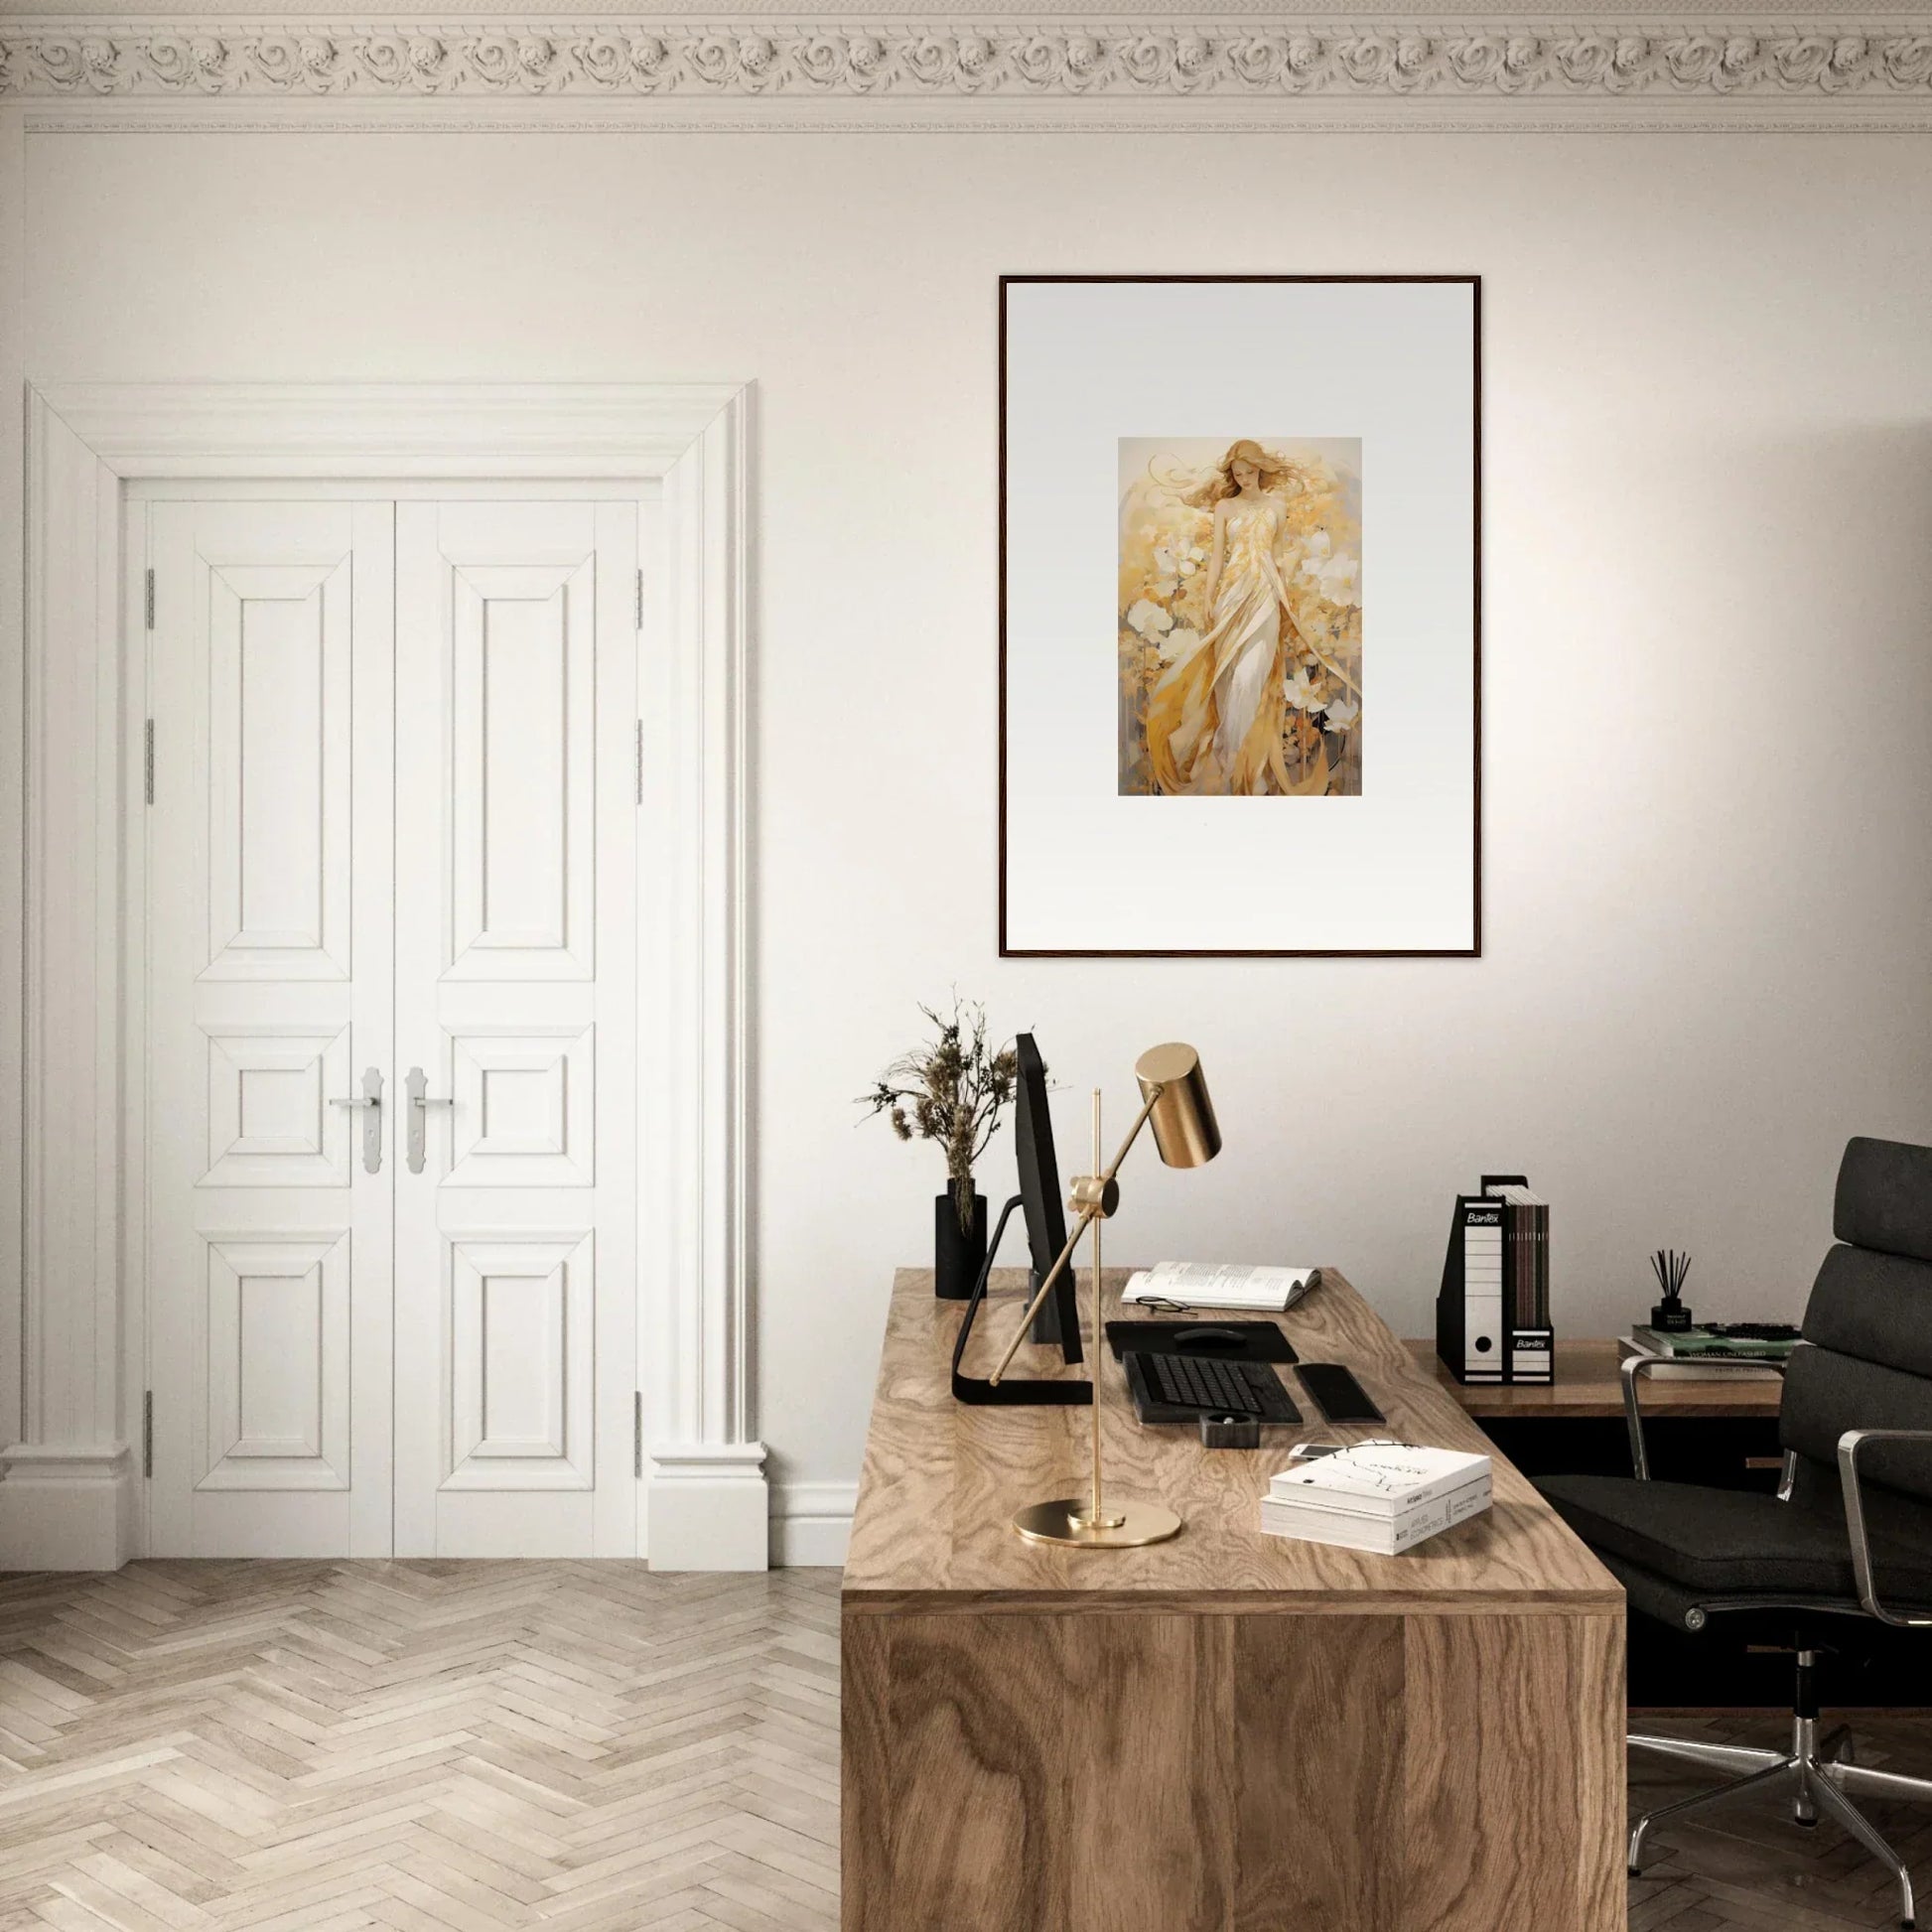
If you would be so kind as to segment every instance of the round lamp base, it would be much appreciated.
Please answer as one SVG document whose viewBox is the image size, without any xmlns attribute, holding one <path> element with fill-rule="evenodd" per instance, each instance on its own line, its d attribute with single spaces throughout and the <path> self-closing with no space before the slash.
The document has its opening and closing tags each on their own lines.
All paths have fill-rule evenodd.
<svg viewBox="0 0 1932 1932">
<path fill-rule="evenodd" d="M 1023 1538 L 1032 1542 L 1087 1548 L 1138 1548 L 1173 1538 L 1181 1528 L 1181 1519 L 1162 1505 L 1109 1498 L 1106 1503 L 1107 1521 L 1095 1524 L 1084 1520 L 1092 1499 L 1082 1496 L 1040 1502 L 1025 1508 L 1012 1519 L 1012 1528 Z"/>
</svg>

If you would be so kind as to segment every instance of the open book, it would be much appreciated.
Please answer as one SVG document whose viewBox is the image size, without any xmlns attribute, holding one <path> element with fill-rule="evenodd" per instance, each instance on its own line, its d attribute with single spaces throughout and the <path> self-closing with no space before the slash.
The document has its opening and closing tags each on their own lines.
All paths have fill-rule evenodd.
<svg viewBox="0 0 1932 1932">
<path fill-rule="evenodd" d="M 1317 1269 L 1257 1265 L 1190 1264 L 1166 1261 L 1149 1270 L 1134 1272 L 1123 1293 L 1123 1304 L 1169 1303 L 1185 1308 L 1208 1308 L 1280 1312 L 1294 1306 L 1318 1280 Z"/>
</svg>

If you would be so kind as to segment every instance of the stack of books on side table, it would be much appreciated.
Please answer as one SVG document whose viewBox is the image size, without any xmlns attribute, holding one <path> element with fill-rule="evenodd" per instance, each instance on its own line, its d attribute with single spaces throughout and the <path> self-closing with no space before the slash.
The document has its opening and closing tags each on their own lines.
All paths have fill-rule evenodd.
<svg viewBox="0 0 1932 1932">
<path fill-rule="evenodd" d="M 1788 1323 L 1712 1323 L 1672 1332 L 1640 1324 L 1619 1339 L 1619 1360 L 1638 1355 L 1662 1357 L 1664 1365 L 1651 1371 L 1652 1375 L 1688 1379 L 1777 1380 L 1799 1338 L 1799 1330 Z M 1706 1365 L 1714 1362 L 1765 1364 L 1754 1371 Z"/>
<path fill-rule="evenodd" d="M 1389 1555 L 1399 1554 L 1491 1506 L 1491 1464 L 1487 1455 L 1388 1443 L 1359 1444 L 1331 1454 L 1297 1461 L 1275 1475 L 1261 1503 L 1262 1527 L 1265 1533 Z"/>
</svg>

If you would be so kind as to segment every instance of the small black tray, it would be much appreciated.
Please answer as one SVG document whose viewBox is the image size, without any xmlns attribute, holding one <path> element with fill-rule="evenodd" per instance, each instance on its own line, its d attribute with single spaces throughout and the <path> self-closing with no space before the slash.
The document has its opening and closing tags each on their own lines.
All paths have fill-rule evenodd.
<svg viewBox="0 0 1932 1932">
<path fill-rule="evenodd" d="M 1203 1359 L 1238 1360 L 1293 1364 L 1300 1359 L 1276 1322 L 1264 1320 L 1217 1320 L 1210 1316 L 1184 1320 L 1114 1320 L 1106 1323 L 1107 1336 L 1117 1359 L 1130 1349 L 1142 1352 L 1192 1356 Z M 1178 1338 L 1206 1330 L 1224 1331 L 1231 1339 L 1185 1344 Z"/>
</svg>

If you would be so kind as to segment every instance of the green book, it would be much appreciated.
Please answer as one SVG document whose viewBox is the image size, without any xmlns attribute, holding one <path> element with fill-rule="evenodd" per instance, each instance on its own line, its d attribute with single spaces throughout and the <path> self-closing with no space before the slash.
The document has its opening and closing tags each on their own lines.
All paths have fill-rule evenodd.
<svg viewBox="0 0 1932 1932">
<path fill-rule="evenodd" d="M 1647 1326 L 1637 1326 L 1631 1332 L 1633 1341 L 1650 1352 L 1675 1357 L 1708 1357 L 1773 1361 L 1785 1361 L 1796 1344 L 1795 1339 L 1768 1339 L 1739 1337 L 1718 1334 L 1705 1327 L 1693 1327 L 1684 1331 L 1667 1332 Z"/>
</svg>

